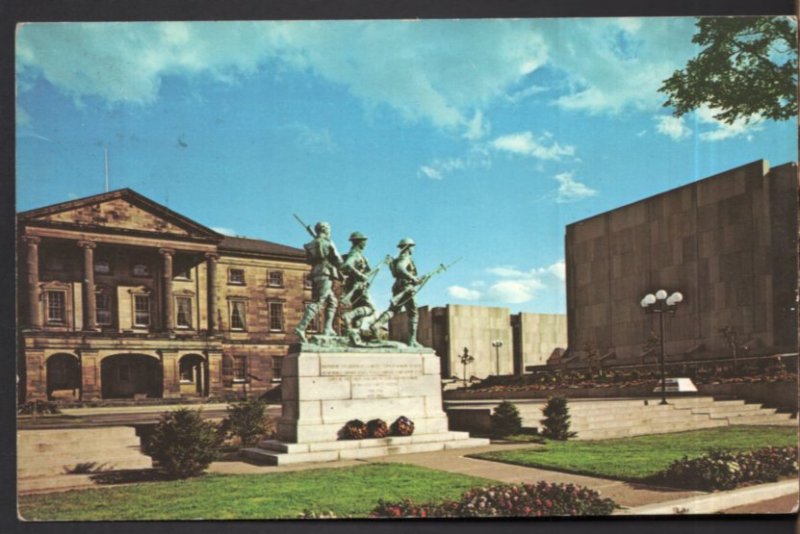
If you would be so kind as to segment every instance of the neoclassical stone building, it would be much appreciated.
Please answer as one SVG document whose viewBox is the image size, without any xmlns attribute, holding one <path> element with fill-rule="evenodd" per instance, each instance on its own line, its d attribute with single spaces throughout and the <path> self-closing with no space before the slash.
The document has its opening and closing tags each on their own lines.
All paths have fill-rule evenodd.
<svg viewBox="0 0 800 534">
<path fill-rule="evenodd" d="M 263 393 L 280 381 L 281 360 L 292 340 L 289 325 L 297 324 L 312 293 L 306 277 L 309 270 L 302 250 L 265 241 L 224 236 L 131 190 L 123 189 L 32 210 L 18 214 L 18 314 L 20 330 L 18 368 L 21 396 L 28 400 L 62 398 L 80 400 L 123 398 L 227 397 Z"/>
</svg>

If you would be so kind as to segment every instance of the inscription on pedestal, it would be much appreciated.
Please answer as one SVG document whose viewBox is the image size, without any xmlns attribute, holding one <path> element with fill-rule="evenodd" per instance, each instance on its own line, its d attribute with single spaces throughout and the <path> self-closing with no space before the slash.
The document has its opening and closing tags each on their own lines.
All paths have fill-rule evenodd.
<svg viewBox="0 0 800 534">
<path fill-rule="evenodd" d="M 421 361 L 399 363 L 393 362 L 358 363 L 333 362 L 321 362 L 320 367 L 320 376 L 368 376 L 372 377 L 381 376 L 388 376 L 398 378 L 414 378 L 424 373 Z"/>
<path fill-rule="evenodd" d="M 352 390 L 352 396 L 354 399 L 363 398 L 393 398 L 399 396 L 399 387 L 397 379 L 387 378 L 377 378 L 355 377 L 351 380 Z"/>
</svg>

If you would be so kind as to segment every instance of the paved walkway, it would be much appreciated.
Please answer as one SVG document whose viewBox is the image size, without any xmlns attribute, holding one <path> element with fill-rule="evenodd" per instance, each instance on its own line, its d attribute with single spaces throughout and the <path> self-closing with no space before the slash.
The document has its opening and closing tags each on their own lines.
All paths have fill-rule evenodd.
<svg viewBox="0 0 800 534">
<path fill-rule="evenodd" d="M 258 466 L 236 460 L 216 462 L 210 467 L 209 472 L 232 474 L 261 473 L 273 473 L 325 468 L 331 469 L 361 465 L 365 463 L 405 463 L 438 470 L 484 478 L 502 483 L 515 483 L 544 481 L 580 485 L 597 491 L 604 497 L 610 498 L 623 507 L 617 514 L 630 515 L 660 515 L 680 513 L 789 513 L 797 510 L 798 490 L 796 481 L 786 481 L 742 488 L 726 492 L 708 493 L 657 487 L 606 479 L 468 458 L 466 454 L 531 447 L 531 444 L 494 444 L 482 447 L 388 456 L 371 459 L 282 466 Z"/>
<path fill-rule="evenodd" d="M 464 449 L 397 455 L 370 459 L 311 464 L 280 466 L 258 466 L 237 461 L 216 462 L 210 467 L 209 472 L 234 474 L 286 472 L 309 469 L 346 467 L 371 463 L 405 463 L 448 472 L 480 477 L 503 483 L 537 482 L 544 480 L 556 483 L 571 483 L 593 489 L 625 507 L 635 507 L 690 497 L 704 494 L 697 492 L 659 488 L 606 479 L 565 473 L 469 458 L 463 455 L 517 448 L 529 448 L 531 444 L 503 444 Z"/>
</svg>

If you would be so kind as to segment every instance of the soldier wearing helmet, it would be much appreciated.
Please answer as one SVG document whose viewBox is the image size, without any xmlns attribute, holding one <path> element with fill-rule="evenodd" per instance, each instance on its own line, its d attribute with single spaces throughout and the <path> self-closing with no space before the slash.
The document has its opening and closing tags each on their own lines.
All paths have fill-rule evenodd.
<svg viewBox="0 0 800 534">
<path fill-rule="evenodd" d="M 389 309 L 383 312 L 369 327 L 373 333 L 377 331 L 377 327 L 387 322 L 397 312 L 405 308 L 408 318 L 408 330 L 409 334 L 408 345 L 414 347 L 420 346 L 417 340 L 418 315 L 415 299 L 416 289 L 420 282 L 412 256 L 415 243 L 412 238 L 402 238 L 397 246 L 400 250 L 399 254 L 389 265 L 395 281 L 392 287 L 393 296 L 390 302 Z"/>
<path fill-rule="evenodd" d="M 363 233 L 355 231 L 350 236 L 351 248 L 344 258 L 341 271 L 346 275 L 343 293 L 346 297 L 342 300 L 349 300 L 351 309 L 342 315 L 350 336 L 355 335 L 364 319 L 375 313 L 375 307 L 368 292 L 370 280 L 369 281 L 370 266 L 363 252 L 366 246 L 367 238 Z"/>
<path fill-rule="evenodd" d="M 342 263 L 342 259 L 331 239 L 331 229 L 328 222 L 318 222 L 315 227 L 315 238 L 304 246 L 308 260 L 312 265 L 310 276 L 312 280 L 312 299 L 295 331 L 301 342 L 306 342 L 305 330 L 310 322 L 316 315 L 321 307 L 325 307 L 325 323 L 323 334 L 327 336 L 335 335 L 332 326 L 338 302 L 333 291 L 333 281 L 340 278 L 338 270 Z"/>
</svg>

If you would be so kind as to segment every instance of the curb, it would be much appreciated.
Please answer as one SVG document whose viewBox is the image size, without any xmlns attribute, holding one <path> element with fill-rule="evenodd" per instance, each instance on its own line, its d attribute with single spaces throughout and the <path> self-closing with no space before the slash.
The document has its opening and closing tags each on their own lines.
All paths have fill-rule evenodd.
<svg viewBox="0 0 800 534">
<path fill-rule="evenodd" d="M 61 410 L 62 414 L 73 416 L 80 416 L 112 414 L 130 414 L 159 413 L 169 411 L 173 411 L 182 408 L 199 409 L 211 411 L 212 410 L 224 410 L 228 407 L 228 403 L 216 403 L 214 404 L 181 404 L 159 405 L 137 406 L 102 407 L 92 408 L 69 408 Z"/>
<path fill-rule="evenodd" d="M 686 514 L 709 514 L 743 505 L 799 493 L 798 480 L 787 480 L 778 482 L 758 485 L 728 491 L 718 492 L 687 498 L 630 508 L 617 511 L 613 515 L 663 515 Z"/>
</svg>

